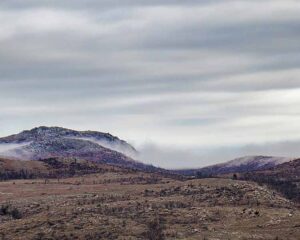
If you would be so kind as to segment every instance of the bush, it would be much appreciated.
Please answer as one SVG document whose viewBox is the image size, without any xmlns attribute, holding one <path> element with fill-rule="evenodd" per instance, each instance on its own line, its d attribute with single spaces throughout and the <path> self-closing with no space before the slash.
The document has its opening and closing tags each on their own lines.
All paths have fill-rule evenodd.
<svg viewBox="0 0 300 240">
<path fill-rule="evenodd" d="M 22 214 L 21 213 L 17 208 L 13 208 L 11 211 L 11 213 L 10 213 L 13 218 L 16 219 L 21 219 L 22 218 Z"/>
<path fill-rule="evenodd" d="M 163 222 L 162 224 L 162 219 L 159 217 L 157 216 L 147 224 L 147 227 L 148 229 L 146 233 L 146 239 L 151 240 L 164 240 L 165 238 L 163 233 L 164 227 Z"/>
<path fill-rule="evenodd" d="M 5 204 L 0 207 L 0 215 L 8 215 L 12 216 L 12 218 L 16 219 L 20 219 L 22 218 L 22 214 L 17 208 L 10 206 L 12 205 Z"/>
<path fill-rule="evenodd" d="M 0 208 L 0 215 L 8 215 L 9 213 L 9 211 L 10 205 L 2 205 Z"/>
</svg>

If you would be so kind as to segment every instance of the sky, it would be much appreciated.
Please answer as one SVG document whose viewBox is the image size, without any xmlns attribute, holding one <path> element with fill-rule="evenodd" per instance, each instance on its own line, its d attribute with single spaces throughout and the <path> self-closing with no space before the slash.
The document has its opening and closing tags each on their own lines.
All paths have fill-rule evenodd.
<svg viewBox="0 0 300 240">
<path fill-rule="evenodd" d="M 204 0 L 200 1 L 184 0 L 85 0 L 1 0 L 0 5 L 0 137 L 42 125 L 66 127 L 81 130 L 87 129 L 108 132 L 128 141 L 151 156 L 143 160 L 160 166 L 172 168 L 203 166 L 246 155 L 261 155 L 300 156 L 299 146 L 300 142 L 300 2 L 296 0 Z"/>
</svg>

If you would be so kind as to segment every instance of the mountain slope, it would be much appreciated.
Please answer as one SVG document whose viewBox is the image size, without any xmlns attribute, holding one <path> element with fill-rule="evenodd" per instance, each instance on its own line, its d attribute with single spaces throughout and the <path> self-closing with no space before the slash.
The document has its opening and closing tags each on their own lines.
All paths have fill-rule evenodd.
<svg viewBox="0 0 300 240">
<path fill-rule="evenodd" d="M 261 184 L 266 184 L 276 190 L 282 193 L 286 197 L 295 201 L 300 202 L 300 158 L 292 161 L 281 164 L 274 167 L 266 170 L 262 170 L 249 173 L 244 173 L 239 176 L 240 179 L 245 180 L 249 180 L 257 182 Z"/>
<path fill-rule="evenodd" d="M 130 169 L 127 169 L 109 165 L 96 163 L 89 161 L 73 158 L 50 158 L 32 161 L 33 160 L 28 161 L 16 160 L 14 159 L 0 158 L 0 180 L 19 179 L 51 178 L 55 178 L 70 177 L 84 175 L 94 173 L 118 172 L 127 173 L 131 171 Z"/>
<path fill-rule="evenodd" d="M 118 138 L 108 133 L 105 133 L 93 131 L 77 131 L 69 129 L 57 127 L 49 127 L 41 126 L 33 129 L 24 131 L 18 134 L 17 134 L 2 138 L 0 138 L 0 143 L 18 144 L 31 142 L 35 142 L 41 140 L 54 139 L 63 137 L 64 138 L 72 138 L 92 141 L 97 143 L 105 147 L 110 148 L 113 150 L 118 150 L 113 148 L 117 148 L 122 149 L 133 154 L 137 151 L 132 146 L 125 141 Z"/>
<path fill-rule="evenodd" d="M 176 172 L 181 173 L 187 175 L 196 175 L 207 176 L 214 175 L 214 176 L 222 174 L 234 173 L 251 172 L 253 171 L 267 169 L 283 163 L 292 160 L 291 158 L 276 157 L 266 156 L 247 156 L 249 157 L 244 157 L 236 159 L 220 164 L 218 164 L 198 169 L 194 169 L 180 170 Z"/>
<path fill-rule="evenodd" d="M 39 127 L 28 131 L 24 131 L 18 134 L 2 138 L 0 138 L 0 149 L 5 150 L 0 153 L 1 156 L 12 157 L 18 159 L 31 160 L 35 160 L 54 157 L 73 157 L 101 163 L 111 164 L 124 167 L 146 170 L 155 170 L 153 166 L 146 165 L 136 161 L 122 153 L 100 145 L 102 142 L 106 145 L 117 146 L 128 152 L 136 153 L 136 150 L 126 142 L 118 138 L 107 133 L 88 131 L 76 131 L 68 129 L 56 127 Z"/>
</svg>

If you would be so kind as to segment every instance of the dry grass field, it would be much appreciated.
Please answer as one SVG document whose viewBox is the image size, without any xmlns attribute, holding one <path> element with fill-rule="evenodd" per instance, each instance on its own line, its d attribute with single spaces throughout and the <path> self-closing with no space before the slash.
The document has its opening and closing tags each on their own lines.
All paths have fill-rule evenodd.
<svg viewBox="0 0 300 240">
<path fill-rule="evenodd" d="M 277 239 L 288 240 L 300 240 L 300 211 L 296 205 L 272 191 L 253 183 L 223 179 L 199 179 L 182 181 L 165 177 L 158 174 L 153 174 L 138 172 L 107 172 L 70 178 L 45 180 L 46 179 L 22 180 L 13 180 L 0 182 L 0 239 L 108 239 L 196 239 L 202 240 L 206 239 L 217 240 L 250 239 L 273 240 Z"/>
</svg>

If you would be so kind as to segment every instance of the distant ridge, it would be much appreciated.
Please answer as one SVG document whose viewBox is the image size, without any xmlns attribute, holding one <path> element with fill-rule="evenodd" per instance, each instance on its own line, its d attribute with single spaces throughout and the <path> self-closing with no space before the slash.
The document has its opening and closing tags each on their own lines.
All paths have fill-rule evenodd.
<svg viewBox="0 0 300 240">
<path fill-rule="evenodd" d="M 223 163 L 197 169 L 189 169 L 179 170 L 175 172 L 180 173 L 186 175 L 191 175 L 214 176 L 222 174 L 237 173 L 249 172 L 271 168 L 280 164 L 294 160 L 291 158 L 280 157 L 266 156 L 248 156 L 239 158 Z"/>
<path fill-rule="evenodd" d="M 132 170 L 106 164 L 95 163 L 95 162 L 73 158 L 51 158 L 39 160 L 32 161 L 26 161 L 3 158 L 0 157 L 0 180 L 21 179 L 49 178 L 63 178 L 76 176 L 80 176 L 88 174 L 99 173 L 114 172 L 125 173 L 129 173 L 134 170 Z"/>
</svg>

